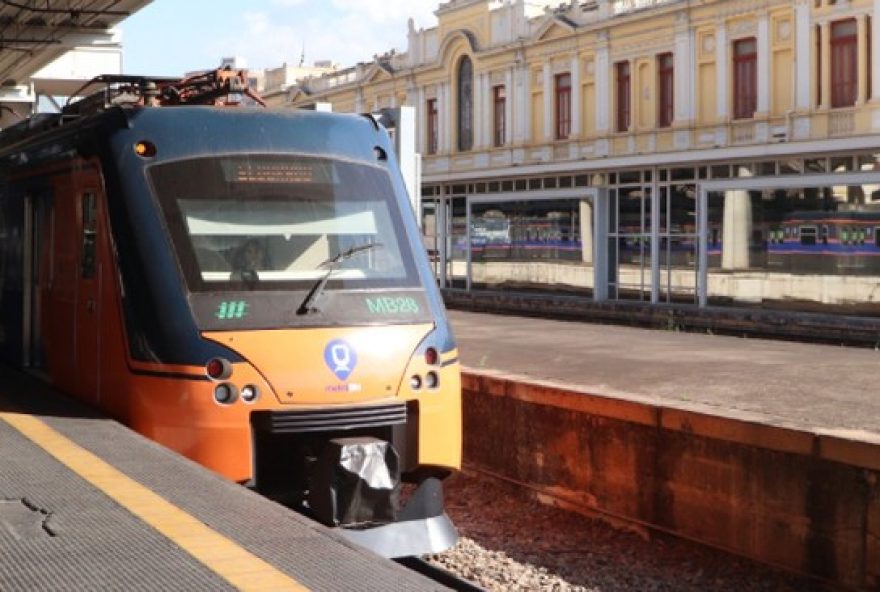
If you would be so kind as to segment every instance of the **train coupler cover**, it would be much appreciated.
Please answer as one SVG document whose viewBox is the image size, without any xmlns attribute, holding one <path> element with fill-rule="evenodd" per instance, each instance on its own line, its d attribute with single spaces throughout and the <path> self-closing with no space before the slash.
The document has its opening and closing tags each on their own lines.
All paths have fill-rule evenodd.
<svg viewBox="0 0 880 592">
<path fill-rule="evenodd" d="M 319 456 L 310 488 L 308 504 L 317 519 L 327 525 L 344 527 L 390 523 L 396 521 L 400 492 L 400 474 L 398 453 L 389 442 L 369 437 L 354 438 L 338 438 L 329 441 Z"/>
<path fill-rule="evenodd" d="M 393 558 L 441 552 L 453 546 L 459 537 L 449 517 L 444 513 L 442 483 L 436 478 L 425 479 L 411 496 L 404 507 L 400 509 L 400 475 L 398 454 L 389 442 L 369 437 L 358 438 L 340 438 L 331 440 L 320 455 L 311 485 L 308 502 L 315 517 L 324 524 L 341 527 L 340 532 L 344 537 L 385 557 Z"/>
</svg>

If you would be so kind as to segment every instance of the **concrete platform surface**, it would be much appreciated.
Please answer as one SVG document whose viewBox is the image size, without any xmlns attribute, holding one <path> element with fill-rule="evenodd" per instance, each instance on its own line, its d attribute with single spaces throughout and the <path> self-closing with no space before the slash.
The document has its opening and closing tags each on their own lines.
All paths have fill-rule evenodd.
<svg viewBox="0 0 880 592">
<path fill-rule="evenodd" d="M 880 444 L 880 350 L 676 332 L 468 312 L 450 310 L 449 315 L 458 342 L 460 358 L 465 367 L 572 385 L 594 394 L 835 435 Z"/>
<path fill-rule="evenodd" d="M 350 542 L 330 530 L 217 475 L 131 431 L 21 373 L 0 366 L 0 590 L 401 590 L 434 590 L 446 588 Z"/>
</svg>

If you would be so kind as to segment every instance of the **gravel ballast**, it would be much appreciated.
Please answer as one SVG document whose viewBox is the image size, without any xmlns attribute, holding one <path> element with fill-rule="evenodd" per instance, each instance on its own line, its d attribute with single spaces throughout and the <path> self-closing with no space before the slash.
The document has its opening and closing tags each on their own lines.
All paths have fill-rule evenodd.
<svg viewBox="0 0 880 592">
<path fill-rule="evenodd" d="M 447 511 L 459 530 L 461 538 L 452 550 L 429 557 L 430 561 L 491 591 L 521 591 L 530 590 L 584 592 L 651 591 L 794 592 L 821 588 L 816 583 L 749 560 L 664 534 L 614 528 L 605 521 L 570 512 L 540 503 L 526 490 L 493 478 L 469 472 L 455 475 L 444 482 Z"/>
</svg>

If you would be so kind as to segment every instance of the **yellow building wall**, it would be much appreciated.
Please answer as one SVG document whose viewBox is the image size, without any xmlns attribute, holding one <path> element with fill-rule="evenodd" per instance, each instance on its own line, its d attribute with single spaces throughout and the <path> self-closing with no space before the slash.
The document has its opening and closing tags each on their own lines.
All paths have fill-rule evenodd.
<svg viewBox="0 0 880 592">
<path fill-rule="evenodd" d="M 636 105 L 636 111 L 634 119 L 637 129 L 642 130 L 648 129 L 655 126 L 655 116 L 656 110 L 654 97 L 656 93 L 655 85 L 653 80 L 654 70 L 652 62 L 644 59 L 636 61 L 636 74 L 635 78 L 636 100 L 633 105 Z"/>
<path fill-rule="evenodd" d="M 586 137 L 593 137 L 596 133 L 596 85 L 592 82 L 583 85 L 582 102 L 582 112 L 581 116 L 583 132 Z"/>
<path fill-rule="evenodd" d="M 474 129 L 491 129 L 491 86 L 510 80 L 505 74 L 524 60 L 527 67 L 527 110 L 521 103 L 523 98 L 518 87 L 507 87 L 507 107 L 513 115 L 513 126 L 507 130 L 507 144 L 513 144 L 514 130 L 523 129 L 530 138 L 526 146 L 542 147 L 553 140 L 555 114 L 551 110 L 549 123 L 544 121 L 546 93 L 554 94 L 552 75 L 549 88 L 543 88 L 543 64 L 551 59 L 554 75 L 568 70 L 575 56 L 580 67 L 580 129 L 572 129 L 571 142 L 598 139 L 597 105 L 602 92 L 606 98 L 611 154 L 627 154 L 636 151 L 680 150 L 682 145 L 705 145 L 708 131 L 733 137 L 742 130 L 738 143 L 748 143 L 748 121 L 731 123 L 733 108 L 733 41 L 757 35 L 759 19 L 768 18 L 769 41 L 768 112 L 757 114 L 756 123 L 770 117 L 775 127 L 794 109 L 797 61 L 810 59 L 809 74 L 815 77 L 815 22 L 810 26 L 810 56 L 795 56 L 795 0 L 703 0 L 699 2 L 672 2 L 573 29 L 555 22 L 546 27 L 542 38 L 489 48 L 491 2 L 485 1 L 441 10 L 437 33 L 438 61 L 399 71 L 393 77 L 380 70 L 373 79 L 317 93 L 301 95 L 300 102 L 331 101 L 336 111 L 354 111 L 356 103 L 355 89 L 362 87 L 364 106 L 415 104 L 415 96 L 437 97 L 436 84 L 448 84 L 448 101 L 440 111 L 441 136 L 448 140 L 445 148 L 457 153 L 457 67 L 463 54 L 473 59 L 476 91 L 480 72 L 491 73 L 490 93 L 474 111 L 488 113 L 490 123 L 475 122 Z M 675 37 L 687 27 L 692 28 L 695 69 L 691 74 L 694 86 L 694 121 L 673 130 L 657 130 L 658 90 L 657 55 L 678 50 Z M 636 141 L 616 131 L 616 62 L 631 62 L 631 131 L 638 134 Z M 828 22 L 873 9 L 874 0 L 851 0 L 846 3 L 808 0 L 813 17 Z M 804 116 L 810 117 L 810 134 L 817 139 L 840 133 L 842 116 L 817 109 L 814 102 Z M 598 47 L 608 47 L 608 84 L 598 88 L 595 67 Z M 857 132 L 873 129 L 871 116 L 875 105 L 858 105 L 853 119 Z M 718 63 L 718 26 L 727 29 L 725 62 Z M 719 86 L 725 86 L 727 114 L 722 120 L 718 114 Z M 560 158 L 579 151 L 560 144 L 555 152 Z M 464 29 L 477 37 L 478 53 L 461 33 Z M 431 90 L 418 95 L 406 95 L 411 88 Z M 530 114 L 524 123 L 515 118 L 526 110 Z M 815 97 L 817 81 L 810 80 L 810 94 Z M 689 142 L 682 144 L 683 134 L 693 131 Z M 544 137 L 545 126 L 551 130 L 551 138 Z M 675 66 L 689 61 L 678 58 Z"/>
<path fill-rule="evenodd" d="M 698 69 L 697 88 L 699 89 L 697 95 L 697 125 L 712 125 L 717 120 L 717 90 L 718 86 L 716 78 L 716 69 L 714 61 L 699 63 Z"/>
<path fill-rule="evenodd" d="M 488 3 L 477 3 L 476 4 L 455 10 L 441 16 L 438 23 L 438 39 L 442 40 L 449 34 L 458 30 L 468 30 L 476 36 L 480 46 L 487 46 L 490 38 L 490 23 Z"/>
<path fill-rule="evenodd" d="M 771 34 L 771 62 L 770 66 L 771 94 L 771 116 L 782 116 L 794 108 L 794 81 L 795 65 L 793 57 L 794 53 L 794 16 L 789 10 L 774 13 L 770 20 Z"/>
</svg>

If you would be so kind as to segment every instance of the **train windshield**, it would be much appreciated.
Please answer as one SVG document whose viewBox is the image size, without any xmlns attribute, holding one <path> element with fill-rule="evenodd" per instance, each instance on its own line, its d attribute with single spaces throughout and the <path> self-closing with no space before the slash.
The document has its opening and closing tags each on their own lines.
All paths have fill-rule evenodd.
<svg viewBox="0 0 880 592">
<path fill-rule="evenodd" d="M 226 290 L 307 290 L 323 280 L 321 290 L 372 288 L 402 288 L 418 286 L 418 277 L 403 230 L 394 191 L 385 169 L 336 160 L 296 156 L 251 156 L 201 158 L 156 165 L 149 172 L 191 292 L 214 292 Z"/>
</svg>

